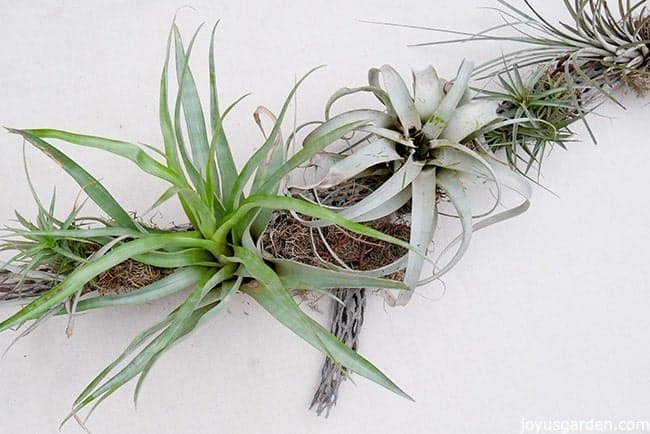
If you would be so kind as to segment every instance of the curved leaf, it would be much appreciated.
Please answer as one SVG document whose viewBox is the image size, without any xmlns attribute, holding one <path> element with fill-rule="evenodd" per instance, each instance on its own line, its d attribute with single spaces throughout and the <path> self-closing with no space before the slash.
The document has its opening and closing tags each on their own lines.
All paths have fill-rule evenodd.
<svg viewBox="0 0 650 434">
<path fill-rule="evenodd" d="M 187 185 L 184 179 L 175 172 L 157 161 L 150 156 L 138 146 L 128 142 L 105 138 L 52 129 L 31 129 L 26 131 L 42 139 L 57 139 L 65 141 L 72 144 L 99 149 L 103 150 L 127 159 L 133 162 L 144 172 L 166 181 L 176 186 L 181 187 Z"/>
<path fill-rule="evenodd" d="M 465 138 L 494 120 L 498 117 L 497 113 L 498 103 L 490 101 L 473 101 L 460 106 L 454 111 L 445 128 L 440 135 L 440 138 L 449 140 L 454 143 L 462 143 Z"/>
<path fill-rule="evenodd" d="M 411 227 L 409 243 L 420 251 L 426 251 L 432 241 L 437 221 L 436 198 L 436 168 L 425 168 L 412 183 Z M 404 279 L 404 283 L 411 289 L 398 294 L 397 305 L 406 305 L 412 296 L 418 284 L 425 258 L 410 250 L 408 254 L 408 260 Z"/>
<path fill-rule="evenodd" d="M 398 281 L 371 276 L 350 270 L 346 271 L 332 270 L 283 259 L 270 259 L 269 262 L 273 263 L 275 271 L 286 288 L 290 289 L 320 290 L 345 287 L 348 288 L 376 288 L 395 289 L 404 290 L 409 288 L 403 283 Z"/>
<path fill-rule="evenodd" d="M 80 312 L 88 310 L 109 307 L 145 303 L 157 300 L 197 284 L 206 271 L 206 269 L 201 267 L 186 267 L 177 270 L 173 273 L 161 279 L 146 286 L 125 294 L 113 295 L 104 295 L 80 300 L 77 305 L 76 312 Z"/>
<path fill-rule="evenodd" d="M 410 156 L 399 170 L 393 174 L 390 178 L 374 191 L 359 202 L 345 209 L 340 212 L 341 216 L 353 220 L 358 219 L 360 216 L 367 215 L 378 208 L 383 206 L 384 203 L 400 193 L 403 190 L 409 186 L 422 170 L 424 164 L 414 161 Z"/>
<path fill-rule="evenodd" d="M 472 62 L 464 60 L 461 65 L 455 81 L 448 93 L 444 97 L 434 112 L 429 118 L 422 128 L 422 130 L 428 139 L 436 139 L 445 128 L 453 113 L 463 97 L 469 81 L 473 67 Z"/>
<path fill-rule="evenodd" d="M 367 169 L 378 164 L 384 163 L 401 159 L 401 156 L 396 152 L 394 144 L 385 139 L 378 139 L 362 147 L 331 166 L 325 176 L 314 185 L 302 187 L 305 189 L 318 188 L 326 189 L 333 187 L 357 175 Z"/>
<path fill-rule="evenodd" d="M 304 142 L 311 142 L 321 137 L 342 126 L 357 122 L 364 122 L 379 127 L 389 127 L 395 119 L 385 113 L 377 110 L 369 109 L 358 109 L 345 112 L 337 115 L 331 118 L 317 127 L 305 137 Z"/>
<path fill-rule="evenodd" d="M 70 175 L 80 186 L 89 197 L 118 224 L 123 227 L 138 231 L 144 231 L 133 219 L 117 202 L 99 181 L 65 154 L 47 142 L 27 131 L 15 129 L 8 129 L 8 131 L 19 135 L 29 142 L 44 153 L 54 161 Z"/>
<path fill-rule="evenodd" d="M 251 284 L 242 286 L 241 291 L 249 295 L 279 321 L 307 342 L 341 365 L 403 397 L 412 400 L 405 392 L 367 360 L 344 344 L 319 324 L 302 312 L 274 271 L 252 252 L 246 249 L 235 247 L 235 256 L 256 280 Z"/>
<path fill-rule="evenodd" d="M 434 274 L 435 278 L 439 278 L 455 266 L 462 257 L 468 248 L 471 240 L 472 232 L 472 217 L 468 199 L 465 194 L 463 186 L 455 172 L 447 169 L 440 169 L 437 173 L 437 185 L 445 191 L 457 211 L 461 223 L 462 231 L 460 246 L 454 255 L 447 264 Z M 435 262 L 440 261 L 440 255 Z"/>
</svg>

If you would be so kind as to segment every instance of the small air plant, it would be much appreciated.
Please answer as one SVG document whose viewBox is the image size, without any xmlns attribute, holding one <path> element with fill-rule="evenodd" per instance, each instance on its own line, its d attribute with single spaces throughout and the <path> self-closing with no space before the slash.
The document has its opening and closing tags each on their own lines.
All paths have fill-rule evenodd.
<svg viewBox="0 0 650 434">
<path fill-rule="evenodd" d="M 552 64 L 545 67 L 540 67 L 524 78 L 517 66 L 497 76 L 498 89 L 478 89 L 477 99 L 484 99 L 498 103 L 499 121 L 489 125 L 484 130 L 482 144 L 498 155 L 502 150 L 510 167 L 527 177 L 538 181 L 543 161 L 551 146 L 556 145 L 566 150 L 566 144 L 575 140 L 575 136 L 571 128 L 574 123 L 581 121 L 590 129 L 585 117 L 597 104 L 594 91 L 589 88 L 580 87 L 566 82 L 566 76 Z"/>
<path fill-rule="evenodd" d="M 53 192 L 49 206 L 45 207 L 38 196 L 32 183 L 23 148 L 23 165 L 30 190 L 38 209 L 36 220 L 32 222 L 15 210 L 16 222 L 19 226 L 5 228 L 0 247 L 0 252 L 14 252 L 4 266 L 0 263 L 0 301 L 25 299 L 37 296 L 50 289 L 77 266 L 86 261 L 88 246 L 93 245 L 93 240 L 81 237 L 61 237 L 54 235 L 58 232 L 81 229 L 86 222 L 77 217 L 82 205 L 76 205 L 65 219 L 57 219 L 54 215 L 57 194 Z"/>
<path fill-rule="evenodd" d="M 167 54 L 160 82 L 160 122 L 163 140 L 163 151 L 122 141 L 49 129 L 9 129 L 56 161 L 83 189 L 85 194 L 109 216 L 98 225 L 85 226 L 73 213 L 61 223 L 55 219 L 52 211 L 40 206 L 39 225 L 23 224 L 24 228 L 14 233 L 26 241 L 9 240 L 4 248 L 18 248 L 20 258 L 29 261 L 22 277 L 28 281 L 41 266 L 56 269 L 51 288 L 0 323 L 0 332 L 32 322 L 37 324 L 47 317 L 64 313 L 73 299 L 71 313 L 112 306 L 148 302 L 191 287 L 187 297 L 163 320 L 138 335 L 124 352 L 88 385 L 74 402 L 70 416 L 80 421 L 78 413 L 91 404 L 97 405 L 130 380 L 139 377 L 135 392 L 136 399 L 142 382 L 153 365 L 163 353 L 212 315 L 221 311 L 236 290 L 249 295 L 279 321 L 340 365 L 369 379 L 406 398 L 406 394 L 367 360 L 344 344 L 302 311 L 292 297 L 292 290 L 297 289 L 324 293 L 326 289 L 340 287 L 406 289 L 404 283 L 350 270 L 334 270 L 269 256 L 259 245 L 276 211 L 283 213 L 290 211 L 321 221 L 328 221 L 349 232 L 411 249 L 406 242 L 351 220 L 322 206 L 282 194 L 282 184 L 286 175 L 340 138 L 366 123 L 351 120 L 306 139 L 298 153 L 288 155 L 289 143 L 282 139 L 280 128 L 291 99 L 305 76 L 292 89 L 263 144 L 239 171 L 235 166 L 222 121 L 235 104 L 221 111 L 218 102 L 213 50 L 214 29 L 209 54 L 210 76 L 210 110 L 207 124 L 193 75 L 188 64 L 198 29 L 186 49 L 174 24 L 167 45 Z M 166 181 L 170 186 L 155 203 L 154 207 L 173 197 L 177 197 L 191 225 L 186 231 L 156 229 L 143 226 L 119 204 L 100 182 L 52 143 L 52 139 L 83 147 L 103 150 L 131 161 L 143 172 Z M 161 278 L 129 293 L 101 295 L 88 290 L 98 276 L 126 262 L 131 261 L 167 270 Z M 171 114 L 168 100 L 168 71 L 173 46 L 178 87 Z M 52 265 L 62 258 L 71 258 L 64 268 Z M 93 245 L 92 253 L 86 256 L 88 244 Z"/>
</svg>

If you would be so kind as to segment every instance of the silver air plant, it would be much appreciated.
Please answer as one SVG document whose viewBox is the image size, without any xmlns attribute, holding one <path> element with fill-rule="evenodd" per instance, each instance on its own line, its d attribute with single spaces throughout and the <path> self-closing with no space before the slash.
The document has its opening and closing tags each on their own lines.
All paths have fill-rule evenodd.
<svg viewBox="0 0 650 434">
<path fill-rule="evenodd" d="M 440 79 L 432 66 L 414 72 L 412 93 L 395 69 L 388 65 L 369 70 L 367 86 L 344 88 L 335 93 L 326 104 L 325 121 L 307 136 L 307 141 L 318 140 L 345 125 L 360 123 L 335 146 L 316 156 L 301 183 L 296 180 L 292 186 L 294 191 L 322 206 L 326 206 L 344 218 L 365 223 L 392 216 L 397 219 L 406 208 L 411 227 L 409 241 L 413 249 L 393 265 L 391 270 L 404 268 L 403 280 L 410 290 L 386 295 L 387 302 L 392 305 L 407 305 L 417 287 L 441 277 L 455 266 L 469 247 L 473 232 L 479 229 L 517 215 L 526 210 L 531 191 L 528 183 L 485 149 L 484 131 L 500 121 L 496 102 L 474 99 L 468 85 L 472 73 L 472 64 L 464 60 L 454 81 Z M 439 251 L 430 275 L 422 277 L 426 260 L 420 252 L 431 248 L 440 215 L 457 219 L 460 225 L 460 234 Z M 330 196 L 332 190 L 351 184 L 367 184 L 368 179 L 375 179 L 372 191 L 359 200 L 329 206 L 323 198 Z M 379 101 L 380 108 L 355 108 L 334 115 L 333 107 L 342 98 L 359 93 L 369 93 Z M 335 389 L 336 378 L 343 378 L 339 372 L 324 370 L 321 385 L 314 400 L 321 408 L 331 405 L 331 395 L 322 391 Z M 488 187 L 492 205 L 485 211 L 473 210 L 466 190 L 475 187 Z M 512 190 L 521 196 L 516 206 L 507 207 L 502 199 L 506 190 Z M 305 219 L 303 223 L 317 229 L 328 227 L 331 223 L 324 220 Z M 449 211 L 441 211 L 441 201 L 452 205 Z"/>
<path fill-rule="evenodd" d="M 650 88 L 650 19 L 645 0 L 636 1 L 618 0 L 614 9 L 606 0 L 562 0 L 570 17 L 571 21 L 554 24 L 527 0 L 523 0 L 525 8 L 518 7 L 506 0 L 497 0 L 503 8 L 495 8 L 505 23 L 478 33 L 450 32 L 463 36 L 462 38 L 418 45 L 428 45 L 455 42 L 478 41 L 501 41 L 525 44 L 524 48 L 508 52 L 478 67 L 476 73 L 485 76 L 492 76 L 515 67 L 542 66 L 553 64 L 567 74 L 571 82 L 588 85 L 609 96 L 609 90 L 625 86 L 643 96 Z M 505 28 L 514 32 L 508 35 L 501 35 L 494 32 Z M 428 28 L 432 30 L 449 32 L 435 28 Z"/>
<path fill-rule="evenodd" d="M 501 16 L 508 16 L 507 24 L 519 33 L 505 38 L 529 45 L 526 49 L 506 54 L 503 59 L 497 59 L 484 65 L 485 71 L 494 66 L 499 66 L 504 59 L 509 64 L 524 66 L 553 63 L 567 74 L 575 84 L 584 83 L 608 95 L 610 90 L 625 86 L 643 96 L 650 88 L 650 18 L 646 6 L 646 0 L 635 2 L 619 0 L 613 12 L 606 0 L 563 0 L 572 22 L 554 25 L 526 0 L 528 10 L 517 8 L 503 0 L 498 1 L 505 6 Z"/>
</svg>

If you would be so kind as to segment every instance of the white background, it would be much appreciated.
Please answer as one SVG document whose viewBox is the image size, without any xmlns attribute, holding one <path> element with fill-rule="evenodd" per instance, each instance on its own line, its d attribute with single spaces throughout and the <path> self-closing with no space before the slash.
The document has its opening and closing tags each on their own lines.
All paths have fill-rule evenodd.
<svg viewBox="0 0 650 434">
<path fill-rule="evenodd" d="M 146 381 L 137 410 L 132 405 L 130 384 L 103 403 L 89 422 L 95 434 L 112 433 L 519 433 L 522 419 L 649 419 L 650 317 L 648 313 L 650 210 L 646 188 L 650 148 L 647 137 L 648 101 L 624 95 L 625 111 L 606 103 L 591 123 L 600 143 L 593 145 L 583 130 L 577 129 L 583 141 L 570 145 L 569 151 L 555 150 L 547 159 L 543 181 L 558 197 L 536 188 L 530 212 L 478 234 L 461 264 L 441 282 L 422 289 L 407 308 L 388 309 L 377 296 L 370 299 L 360 350 L 417 400 L 412 404 L 363 379 L 343 385 L 339 405 L 327 420 L 307 410 L 323 357 L 278 324 L 246 297 L 236 297 L 229 310 L 163 356 Z M 360 19 L 388 21 L 476 31 L 499 22 L 496 14 L 477 8 L 497 2 L 470 0 L 444 1 L 266 2 L 259 0 L 240 4 L 222 1 L 186 1 L 196 8 L 179 11 L 179 23 L 187 40 L 197 24 L 207 22 L 196 46 L 194 69 L 200 81 L 205 78 L 209 26 L 220 17 L 218 64 L 222 101 L 228 103 L 247 91 L 254 93 L 231 114 L 229 135 L 241 163 L 260 142 L 251 114 L 259 103 L 277 111 L 296 77 L 319 64 L 329 64 L 311 78 L 298 94 L 298 119 L 320 119 L 327 96 L 340 87 L 364 84 L 367 68 L 389 62 L 404 74 L 432 63 L 442 76 L 452 76 L 463 56 L 481 61 L 501 54 L 497 44 L 407 48 L 407 44 L 436 39 L 435 33 L 365 24 Z M 0 124 L 15 127 L 51 127 L 155 144 L 161 143 L 157 120 L 157 89 L 167 32 L 180 1 L 1 1 L 0 11 Z M 144 328 L 166 314 L 177 298 L 143 306 L 102 311 L 78 318 L 72 340 L 64 337 L 65 319 L 52 320 L 20 342 L 0 361 L 0 433 L 54 433 L 78 392 Z M 127 209 L 144 211 L 164 186 L 99 151 L 64 148 L 96 174 Z M 35 211 L 21 167 L 21 140 L 0 132 L 0 223 L 10 224 L 15 208 L 31 218 Z M 54 164 L 33 150 L 27 152 L 35 184 L 45 200 L 56 183 L 59 212 L 69 211 L 79 190 Z M 176 205 L 169 204 L 156 222 L 184 221 Z M 563 14 L 559 0 L 545 9 L 550 17 Z M 0 348 L 5 348 L 13 338 L 11 331 L 0 336 Z M 16 306 L 0 306 L 1 317 L 11 315 Z M 63 428 L 64 433 L 81 432 L 73 421 Z"/>
</svg>

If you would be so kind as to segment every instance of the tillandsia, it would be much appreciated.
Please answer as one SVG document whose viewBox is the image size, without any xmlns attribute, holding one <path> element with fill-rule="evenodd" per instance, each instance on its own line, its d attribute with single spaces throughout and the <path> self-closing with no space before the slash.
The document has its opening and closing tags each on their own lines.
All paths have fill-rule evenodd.
<svg viewBox="0 0 650 434">
<path fill-rule="evenodd" d="M 403 269 L 403 281 L 412 289 L 396 295 L 385 294 L 387 302 L 392 305 L 406 305 L 413 294 L 415 288 L 440 277 L 453 268 L 468 248 L 473 231 L 519 214 L 527 209 L 531 192 L 529 184 L 521 177 L 483 151 L 489 126 L 499 121 L 498 105 L 491 101 L 474 99 L 468 85 L 472 70 L 471 62 L 463 62 L 454 82 L 439 78 L 433 67 L 413 72 L 413 96 L 395 69 L 388 65 L 369 70 L 367 86 L 340 89 L 329 99 L 325 111 L 325 121 L 306 137 L 311 140 L 317 139 L 351 122 L 364 121 L 335 146 L 318 155 L 312 166 L 292 186 L 296 192 L 322 206 L 327 206 L 346 218 L 361 221 L 408 218 L 411 228 L 408 234 L 410 244 L 417 249 L 428 249 L 433 241 L 439 215 L 448 215 L 460 219 L 462 233 L 441 251 L 431 276 L 421 279 L 425 262 L 423 256 L 409 252 L 384 268 L 394 270 Z M 332 329 L 356 345 L 363 320 L 366 293 L 346 292 L 347 312 L 336 308 Z M 346 374 L 344 369 L 334 367 L 327 359 L 322 370 L 321 382 L 312 402 L 319 412 L 330 409 L 336 402 L 339 387 Z M 472 184 L 489 185 L 494 188 L 494 205 L 485 212 L 473 213 L 466 191 Z M 340 98 L 358 93 L 369 93 L 378 99 L 383 108 L 356 108 L 333 115 L 332 108 Z M 503 207 L 502 194 L 505 189 L 515 190 L 524 200 L 516 206 L 497 211 L 498 207 Z M 321 220 L 303 222 L 319 231 L 327 228 L 331 223 Z M 445 265 L 439 265 L 439 260 L 458 243 L 458 248 Z M 451 202 L 455 212 L 448 213 L 438 208 L 440 200 Z M 367 193 L 359 197 L 347 192 L 352 188 L 362 189 L 369 185 Z M 342 269 L 346 268 L 346 261 L 338 260 Z"/>
<path fill-rule="evenodd" d="M 409 207 L 410 230 L 409 242 L 415 249 L 406 255 L 404 282 L 411 288 L 430 282 L 445 274 L 456 265 L 467 249 L 474 231 L 526 211 L 531 188 L 526 181 L 481 149 L 484 141 L 483 128 L 499 119 L 496 103 L 474 99 L 468 85 L 472 70 L 472 63 L 464 60 L 454 81 L 447 81 L 438 77 L 433 67 L 413 72 L 413 96 L 395 69 L 388 65 L 371 69 L 368 75 L 368 85 L 354 88 L 344 88 L 334 94 L 326 105 L 324 122 L 308 135 L 307 140 L 316 140 L 345 125 L 362 120 L 343 141 L 344 145 L 313 162 L 317 168 L 314 182 L 292 185 L 297 190 L 310 191 L 312 200 L 321 205 L 323 193 L 344 183 L 359 182 L 365 178 L 380 176 L 382 180 L 369 194 L 354 203 L 330 207 L 343 217 L 362 222 L 393 215 L 405 206 Z M 433 274 L 422 280 L 421 276 L 425 260 L 416 250 L 429 248 L 436 232 L 437 219 L 440 214 L 459 218 L 462 233 L 442 250 L 435 263 Z M 377 98 L 383 108 L 358 108 L 332 115 L 332 107 L 342 97 L 367 91 Z M 475 183 L 493 187 L 494 204 L 487 211 L 473 212 L 465 190 Z M 503 210 L 502 194 L 507 188 L 519 193 L 524 199 L 514 207 Z M 402 292 L 388 299 L 391 304 L 405 305 L 413 295 L 413 290 Z M 455 210 L 449 213 L 440 211 L 438 203 L 442 196 Z M 304 223 L 316 227 L 327 227 L 331 222 L 317 220 Z M 457 249 L 446 263 L 441 266 L 440 261 L 457 244 Z"/>
<path fill-rule="evenodd" d="M 330 222 L 351 234 L 398 246 L 406 251 L 414 250 L 407 242 L 352 220 L 326 207 L 284 194 L 282 186 L 286 176 L 337 140 L 364 124 L 367 120 L 349 120 L 306 138 L 297 153 L 289 154 L 290 140 L 282 140 L 281 124 L 297 88 L 309 74 L 300 79 L 289 94 L 263 143 L 239 171 L 235 165 L 229 142 L 223 128 L 223 119 L 238 101 L 222 110 L 218 101 L 214 54 L 214 28 L 209 49 L 209 113 L 206 119 L 189 61 L 198 30 L 186 47 L 177 27 L 173 24 L 167 44 L 167 54 L 161 76 L 159 113 L 162 136 L 162 150 L 117 140 L 51 129 L 9 129 L 49 156 L 79 184 L 85 193 L 108 217 L 104 219 L 80 219 L 76 210 L 62 221 L 53 217 L 53 207 L 46 208 L 39 203 L 38 224 L 33 224 L 19 216 L 23 228 L 13 231 L 20 239 L 7 238 L 2 248 L 18 250 L 24 281 L 34 280 L 36 272 L 49 271 L 53 277 L 51 288 L 0 323 L 0 331 L 29 324 L 33 327 L 49 317 L 120 305 L 148 302 L 190 288 L 182 302 L 164 319 L 136 336 L 126 350 L 88 385 L 74 402 L 70 416 L 81 422 L 78 413 L 91 404 L 97 405 L 130 380 L 139 377 L 135 390 L 136 399 L 147 373 L 162 354 L 211 316 L 221 311 L 236 291 L 247 294 L 284 325 L 340 365 L 383 386 L 401 396 L 410 397 L 367 360 L 343 343 L 301 310 L 292 296 L 293 289 L 323 293 L 330 288 L 377 288 L 407 290 L 409 286 L 397 280 L 382 278 L 384 271 L 366 272 L 326 268 L 272 255 L 260 245 L 265 233 L 277 214 L 292 212 L 304 218 Z M 185 231 L 150 228 L 138 221 L 119 204 L 101 182 L 56 146 L 54 140 L 109 152 L 133 163 L 143 172 L 165 181 L 171 186 L 154 202 L 154 208 L 174 196 L 178 199 L 191 226 Z M 91 290 L 98 277 L 128 261 L 166 270 L 158 279 L 130 292 L 103 295 Z M 177 92 L 170 108 L 168 75 L 170 66 L 176 71 Z"/>
<path fill-rule="evenodd" d="M 499 122 L 489 125 L 484 134 L 486 147 L 501 158 L 500 150 L 510 167 L 529 178 L 538 181 L 544 159 L 550 147 L 557 145 L 566 150 L 566 144 L 576 140 L 571 127 L 577 122 L 583 123 L 591 131 L 585 117 L 598 103 L 594 100 L 595 92 L 589 92 L 589 88 L 579 87 L 572 83 L 568 83 L 565 74 L 553 65 L 536 69 L 524 76 L 517 66 L 496 76 L 498 85 L 495 89 L 479 88 L 477 98 L 498 103 Z"/>
<path fill-rule="evenodd" d="M 626 86 L 643 96 L 650 88 L 650 16 L 646 7 L 647 1 L 618 0 L 614 11 L 605 0 L 562 0 L 572 22 L 554 24 L 527 0 L 523 0 L 526 8 L 520 8 L 505 0 L 497 0 L 504 7 L 496 9 L 506 23 L 478 33 L 452 32 L 464 36 L 463 38 L 420 45 L 425 45 L 454 42 L 477 41 L 508 41 L 526 44 L 525 48 L 509 52 L 478 67 L 476 72 L 485 76 L 492 76 L 514 67 L 541 66 L 553 64 L 570 78 L 571 82 L 588 85 L 609 96 L 609 90 Z M 499 35 L 494 32 L 503 28 L 514 30 L 512 35 Z"/>
</svg>

